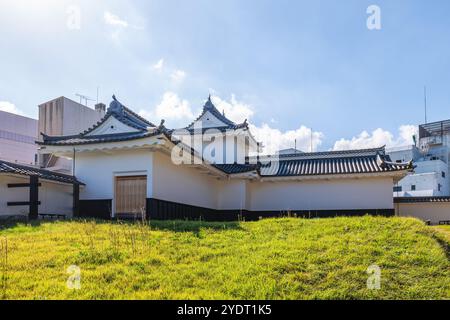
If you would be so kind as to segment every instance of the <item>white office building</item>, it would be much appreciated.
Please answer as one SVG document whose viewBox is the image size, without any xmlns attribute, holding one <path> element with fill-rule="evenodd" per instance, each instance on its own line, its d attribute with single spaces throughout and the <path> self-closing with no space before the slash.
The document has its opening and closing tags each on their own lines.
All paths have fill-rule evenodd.
<svg viewBox="0 0 450 320">
<path fill-rule="evenodd" d="M 398 162 L 404 162 L 412 158 L 415 166 L 414 173 L 411 173 L 397 183 L 394 187 L 394 197 L 439 197 L 450 196 L 449 162 L 450 146 L 450 120 L 419 125 L 419 139 L 416 146 L 413 145 L 409 146 L 388 149 L 387 152 L 393 161 Z"/>
<path fill-rule="evenodd" d="M 37 151 L 38 147 L 35 143 L 38 135 L 38 121 L 34 119 L 8 112 L 0 111 L 0 160 L 8 161 L 14 163 L 30 165 L 35 165 L 37 161 Z"/>
</svg>

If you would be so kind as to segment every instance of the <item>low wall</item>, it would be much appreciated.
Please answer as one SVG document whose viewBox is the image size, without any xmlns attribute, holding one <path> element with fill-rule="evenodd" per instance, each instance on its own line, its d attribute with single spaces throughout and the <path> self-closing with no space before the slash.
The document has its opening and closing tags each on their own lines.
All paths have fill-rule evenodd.
<svg viewBox="0 0 450 320">
<path fill-rule="evenodd" d="M 395 203 L 396 211 L 396 215 L 400 216 L 409 217 L 413 217 L 418 218 L 425 221 L 429 221 L 433 224 L 437 224 L 441 221 L 450 220 L 450 202 L 412 202 L 408 203 Z"/>
<path fill-rule="evenodd" d="M 98 199 L 94 200 L 80 200 L 79 205 L 80 207 L 79 212 L 79 216 L 76 218 L 94 218 L 107 220 L 111 219 L 112 205 L 112 199 Z"/>
<path fill-rule="evenodd" d="M 326 210 L 293 210 L 289 211 L 283 210 L 257 211 L 241 210 L 237 209 L 233 210 L 217 210 L 208 208 L 192 206 L 180 203 L 166 201 L 152 198 L 147 200 L 147 216 L 149 219 L 164 220 L 198 220 L 200 219 L 208 221 L 236 221 L 238 220 L 253 221 L 263 218 L 293 216 L 305 218 L 323 218 L 341 216 L 362 216 L 366 215 L 387 216 L 394 216 L 394 209 L 378 209 Z"/>
<path fill-rule="evenodd" d="M 63 214 L 69 217 L 72 217 L 73 203 L 73 189 L 72 185 L 67 185 L 43 180 L 39 180 L 40 185 L 38 198 L 40 202 L 38 209 L 38 213 L 51 214 Z M 13 206 L 8 206 L 8 202 L 28 202 L 30 195 L 30 187 L 8 188 L 8 184 L 26 184 L 30 182 L 30 178 L 26 177 L 5 175 L 0 175 L 0 216 L 17 216 L 28 217 L 29 211 L 29 205 Z"/>
</svg>

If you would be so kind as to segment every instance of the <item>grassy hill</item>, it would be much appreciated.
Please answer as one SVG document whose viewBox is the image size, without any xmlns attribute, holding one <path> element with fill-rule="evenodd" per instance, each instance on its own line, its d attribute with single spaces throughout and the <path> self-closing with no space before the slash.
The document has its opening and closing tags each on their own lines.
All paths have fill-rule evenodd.
<svg viewBox="0 0 450 320">
<path fill-rule="evenodd" d="M 32 225 L 17 225 L 0 231 L 0 298 L 11 299 L 241 299 L 450 299 L 450 268 L 448 244 L 444 234 L 414 219 L 401 218 L 363 217 L 359 218 L 305 219 L 268 219 L 257 222 L 217 223 L 174 221 L 151 221 L 150 226 L 92 221 L 51 222 Z M 381 289 L 367 289 L 367 268 L 375 263 L 381 272 Z M 79 267 L 81 272 L 80 290 L 67 289 L 67 280 L 77 267 L 67 270 L 72 265 Z"/>
</svg>

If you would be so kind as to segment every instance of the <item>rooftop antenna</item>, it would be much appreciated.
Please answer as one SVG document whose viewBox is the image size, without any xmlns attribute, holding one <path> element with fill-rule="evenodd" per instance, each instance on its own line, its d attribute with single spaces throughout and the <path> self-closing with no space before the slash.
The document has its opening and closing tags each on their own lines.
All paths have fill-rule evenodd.
<svg viewBox="0 0 450 320">
<path fill-rule="evenodd" d="M 85 95 L 83 95 L 78 93 L 74 94 L 80 98 L 80 104 L 82 104 L 82 100 L 86 101 L 85 102 L 85 106 L 89 105 L 88 104 L 88 101 L 95 101 L 95 99 L 93 99 Z"/>
<path fill-rule="evenodd" d="M 425 119 L 425 124 L 427 124 L 427 89 L 425 85 L 424 88 L 424 103 Z"/>
<path fill-rule="evenodd" d="M 295 139 L 294 144 L 294 152 L 297 153 L 297 139 Z"/>
<path fill-rule="evenodd" d="M 96 104 L 100 103 L 99 102 L 99 86 L 97 86 L 97 95 Z"/>
<path fill-rule="evenodd" d="M 310 151 L 312 154 L 313 150 L 313 131 L 311 127 L 310 131 L 311 129 L 310 144 Z"/>
</svg>

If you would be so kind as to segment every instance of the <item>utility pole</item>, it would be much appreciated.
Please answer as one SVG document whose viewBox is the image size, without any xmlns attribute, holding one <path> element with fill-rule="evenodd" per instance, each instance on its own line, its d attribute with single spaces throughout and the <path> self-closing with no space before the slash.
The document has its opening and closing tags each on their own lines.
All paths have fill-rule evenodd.
<svg viewBox="0 0 450 320">
<path fill-rule="evenodd" d="M 425 124 L 427 124 L 427 90 L 425 85 L 424 88 L 424 103 L 425 119 Z"/>
</svg>

